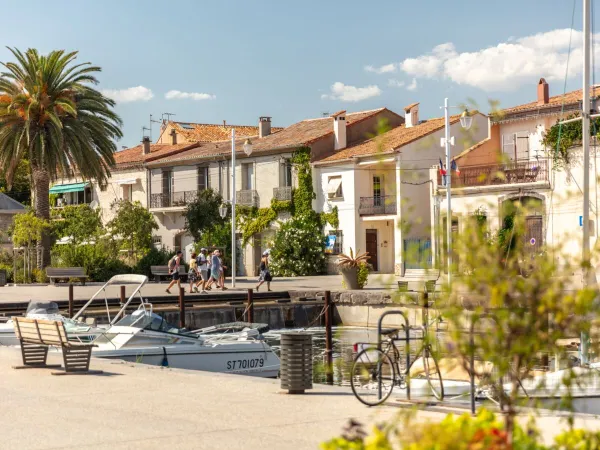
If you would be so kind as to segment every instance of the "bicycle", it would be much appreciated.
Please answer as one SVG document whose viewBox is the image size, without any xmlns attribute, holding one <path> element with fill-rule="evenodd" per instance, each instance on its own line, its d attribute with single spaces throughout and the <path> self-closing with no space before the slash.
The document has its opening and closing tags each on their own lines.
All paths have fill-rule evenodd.
<svg viewBox="0 0 600 450">
<path fill-rule="evenodd" d="M 429 326 L 427 313 L 425 310 L 423 326 L 411 329 L 423 331 L 422 337 L 410 337 L 411 328 L 405 315 L 400 311 L 388 311 L 381 316 L 378 323 L 378 342 L 376 346 L 364 348 L 357 354 L 354 360 L 350 381 L 352 390 L 357 399 L 367 406 L 374 406 L 384 403 L 390 396 L 395 386 L 407 390 L 407 396 L 410 400 L 410 370 L 421 354 L 423 358 L 423 367 L 427 385 L 436 399 L 442 401 L 444 396 L 443 382 L 437 359 L 428 338 L 428 330 Z M 381 326 L 384 317 L 392 314 L 397 314 L 403 317 L 405 324 L 400 328 L 383 330 Z M 401 354 L 395 342 L 405 342 L 406 358 L 406 368 L 402 371 L 400 366 Z M 414 340 L 420 340 L 422 344 L 414 359 L 411 362 L 410 342 Z M 397 335 L 403 329 L 406 337 L 401 338 Z M 382 335 L 388 336 L 386 340 L 382 342 Z"/>
</svg>

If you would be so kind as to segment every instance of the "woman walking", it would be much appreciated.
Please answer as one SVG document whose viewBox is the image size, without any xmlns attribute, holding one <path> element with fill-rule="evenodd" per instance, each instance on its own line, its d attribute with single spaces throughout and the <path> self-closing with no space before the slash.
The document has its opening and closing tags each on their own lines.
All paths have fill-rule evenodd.
<svg viewBox="0 0 600 450">
<path fill-rule="evenodd" d="M 170 288 L 176 284 L 179 289 L 181 288 L 180 279 L 179 269 L 181 264 L 182 253 L 181 251 L 177 251 L 176 255 L 171 258 L 168 263 L 168 267 L 169 273 L 172 278 L 172 280 L 165 291 L 170 295 Z"/>
<path fill-rule="evenodd" d="M 261 285 L 265 282 L 267 282 L 268 291 L 271 291 L 270 286 L 272 279 L 268 266 L 268 257 L 269 255 L 266 251 L 262 256 L 260 265 L 259 270 L 259 282 L 256 288 L 257 293 Z"/>
<path fill-rule="evenodd" d="M 191 254 L 191 259 L 189 265 L 188 280 L 190 285 L 189 290 L 190 293 L 194 292 L 198 292 L 198 288 L 195 285 L 196 281 L 197 281 L 199 276 L 197 264 L 197 256 L 195 252 Z"/>
<path fill-rule="evenodd" d="M 221 287 L 225 291 L 224 286 L 219 286 L 221 278 L 221 261 L 219 256 L 220 254 L 219 250 L 215 250 L 211 258 L 211 278 L 210 283 L 214 282 L 217 288 Z"/>
</svg>

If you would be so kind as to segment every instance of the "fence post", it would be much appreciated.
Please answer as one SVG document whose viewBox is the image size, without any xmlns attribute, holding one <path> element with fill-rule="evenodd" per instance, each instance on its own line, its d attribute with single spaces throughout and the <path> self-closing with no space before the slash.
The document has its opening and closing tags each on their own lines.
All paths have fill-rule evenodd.
<svg viewBox="0 0 600 450">
<path fill-rule="evenodd" d="M 74 314 L 74 296 L 73 285 L 71 282 L 68 287 L 68 318 L 72 318 Z"/>
<path fill-rule="evenodd" d="M 126 286 L 122 285 L 121 287 L 120 285 L 120 302 L 121 306 L 125 304 L 126 300 Z"/>
<path fill-rule="evenodd" d="M 327 384 L 333 384 L 333 363 L 332 358 L 333 354 L 332 331 L 332 327 L 333 311 L 331 299 L 331 291 L 325 291 L 324 299 L 326 304 L 324 305 L 325 311 L 325 326 L 326 348 L 325 352 L 326 358 L 326 380 Z"/>
<path fill-rule="evenodd" d="M 185 328 L 185 300 L 184 296 L 185 290 L 184 288 L 180 288 L 179 293 L 179 327 L 181 328 Z"/>
<path fill-rule="evenodd" d="M 251 288 L 247 290 L 247 322 L 252 323 L 254 323 L 254 315 L 253 294 L 253 288 L 252 290 Z"/>
</svg>

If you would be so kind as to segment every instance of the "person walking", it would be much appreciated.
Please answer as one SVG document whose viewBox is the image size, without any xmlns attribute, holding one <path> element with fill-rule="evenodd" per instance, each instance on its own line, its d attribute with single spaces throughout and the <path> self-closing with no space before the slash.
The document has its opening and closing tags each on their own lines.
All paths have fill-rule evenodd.
<svg viewBox="0 0 600 450">
<path fill-rule="evenodd" d="M 220 277 L 221 289 L 223 290 L 227 290 L 227 288 L 225 286 L 225 271 L 227 268 L 227 267 L 223 265 L 223 259 L 220 254 L 219 256 L 219 260 L 221 265 L 220 270 Z"/>
<path fill-rule="evenodd" d="M 269 256 L 268 252 L 264 252 L 262 256 L 261 261 L 259 268 L 259 280 L 258 278 L 259 283 L 256 287 L 256 291 L 258 292 L 261 285 L 265 282 L 267 282 L 268 291 L 271 291 L 270 286 L 271 280 L 272 282 L 272 277 L 269 270 L 268 263 L 268 256 Z"/>
<path fill-rule="evenodd" d="M 189 287 L 189 291 L 190 293 L 194 292 L 198 292 L 198 288 L 195 285 L 199 277 L 197 258 L 197 253 L 193 252 L 190 259 L 188 275 Z"/>
<path fill-rule="evenodd" d="M 178 288 L 181 288 L 180 279 L 179 269 L 181 263 L 182 253 L 179 249 L 174 257 L 170 259 L 168 263 L 169 274 L 172 276 L 172 280 L 165 291 L 170 294 L 170 289 L 173 285 L 177 284 Z"/>
<path fill-rule="evenodd" d="M 207 255 L 207 248 L 201 248 L 200 253 L 196 258 L 197 262 L 197 266 L 200 273 L 200 278 L 196 286 L 196 292 L 198 289 L 198 287 L 201 287 L 201 293 L 207 293 L 206 289 L 209 281 L 209 265 Z"/>
<path fill-rule="evenodd" d="M 211 278 L 209 282 L 214 282 L 217 288 L 224 288 L 224 286 L 219 286 L 220 281 L 221 277 L 221 261 L 219 257 L 220 252 L 217 248 L 213 253 L 211 257 L 211 274 L 210 278 Z"/>
</svg>

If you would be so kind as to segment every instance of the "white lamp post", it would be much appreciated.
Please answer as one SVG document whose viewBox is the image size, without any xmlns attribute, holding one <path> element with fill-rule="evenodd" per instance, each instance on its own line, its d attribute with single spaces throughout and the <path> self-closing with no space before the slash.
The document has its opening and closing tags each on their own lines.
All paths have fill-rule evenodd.
<svg viewBox="0 0 600 450">
<path fill-rule="evenodd" d="M 235 148 L 235 128 L 232 128 L 231 139 L 231 143 L 232 153 L 231 157 L 232 165 L 232 179 L 231 202 L 232 207 L 231 218 L 232 221 L 231 228 L 232 258 L 232 268 L 231 287 L 235 289 L 236 271 L 236 215 L 235 211 L 236 205 L 236 181 L 235 177 L 236 171 Z M 251 141 L 248 138 L 243 145 L 243 150 L 246 155 L 250 156 L 253 149 Z"/>
<path fill-rule="evenodd" d="M 446 188 L 447 210 L 446 224 L 447 240 L 447 259 L 448 281 L 449 286 L 451 282 L 452 252 L 452 224 L 451 201 L 451 153 L 450 146 L 454 144 L 454 137 L 450 137 L 450 123 L 449 108 L 453 107 L 448 105 L 448 98 L 445 98 L 444 104 L 445 130 L 445 136 L 442 140 L 443 147 L 445 145 L 446 157 Z M 467 131 L 472 125 L 473 118 L 466 108 L 461 115 L 460 120 L 461 126 Z"/>
<path fill-rule="evenodd" d="M 227 213 L 227 206 L 224 204 L 219 207 L 219 211 L 220 217 L 224 219 L 226 217 Z"/>
</svg>

